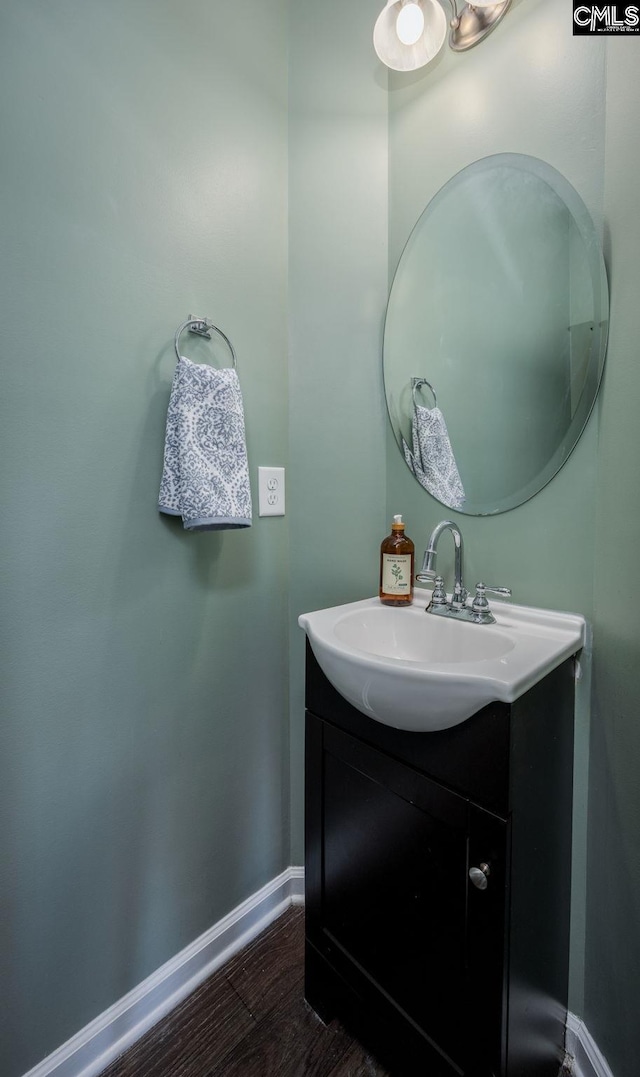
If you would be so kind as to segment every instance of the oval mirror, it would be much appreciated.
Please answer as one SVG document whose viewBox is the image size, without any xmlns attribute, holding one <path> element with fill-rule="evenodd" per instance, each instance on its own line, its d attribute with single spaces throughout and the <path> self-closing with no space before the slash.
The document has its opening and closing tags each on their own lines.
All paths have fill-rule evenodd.
<svg viewBox="0 0 640 1077">
<path fill-rule="evenodd" d="M 560 173 L 539 159 L 517 154 L 502 154 L 477 161 L 453 177 L 431 201 L 416 224 L 400 260 L 390 292 L 384 332 L 384 381 L 388 412 L 397 443 L 416 480 L 442 504 L 471 516 L 504 512 L 530 499 L 557 473 L 577 443 L 595 401 L 605 359 L 608 324 L 608 286 L 600 242 L 587 209 L 576 191 Z"/>
</svg>

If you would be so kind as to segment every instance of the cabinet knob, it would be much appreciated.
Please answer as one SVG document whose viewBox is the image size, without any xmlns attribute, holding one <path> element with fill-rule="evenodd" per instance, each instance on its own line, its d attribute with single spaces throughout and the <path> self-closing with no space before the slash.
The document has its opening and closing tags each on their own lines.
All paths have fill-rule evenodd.
<svg viewBox="0 0 640 1077">
<path fill-rule="evenodd" d="M 474 886 L 481 890 L 485 890 L 488 885 L 488 877 L 490 874 L 490 865 L 483 862 L 477 867 L 472 867 L 469 871 L 469 877 Z"/>
</svg>

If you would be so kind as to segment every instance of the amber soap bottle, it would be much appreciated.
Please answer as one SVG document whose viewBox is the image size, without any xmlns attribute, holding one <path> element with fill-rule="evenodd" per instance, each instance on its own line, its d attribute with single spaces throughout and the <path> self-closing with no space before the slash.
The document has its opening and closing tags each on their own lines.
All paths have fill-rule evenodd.
<svg viewBox="0 0 640 1077">
<path fill-rule="evenodd" d="M 379 598 L 383 604 L 393 606 L 406 606 L 411 604 L 413 600 L 414 560 L 414 543 L 405 534 L 405 525 L 400 514 L 393 517 L 391 534 L 382 542 L 380 556 L 380 583 Z"/>
</svg>

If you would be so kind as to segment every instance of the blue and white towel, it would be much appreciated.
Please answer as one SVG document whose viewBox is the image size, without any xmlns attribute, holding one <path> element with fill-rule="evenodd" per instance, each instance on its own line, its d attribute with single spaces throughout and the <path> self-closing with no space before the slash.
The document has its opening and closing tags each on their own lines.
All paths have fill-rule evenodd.
<svg viewBox="0 0 640 1077">
<path fill-rule="evenodd" d="M 167 415 L 163 471 L 159 497 L 159 510 L 163 513 L 182 516 L 185 530 L 216 530 L 249 527 L 252 521 L 252 508 L 246 447 L 243 402 L 238 378 L 234 368 L 217 369 L 180 357 L 174 376 Z"/>
<path fill-rule="evenodd" d="M 461 508 L 465 501 L 465 492 L 458 470 L 444 417 L 438 406 L 431 409 L 415 404 L 412 421 L 412 449 L 402 438 L 402 446 L 407 464 L 423 487 L 445 506 L 453 508 Z"/>
</svg>

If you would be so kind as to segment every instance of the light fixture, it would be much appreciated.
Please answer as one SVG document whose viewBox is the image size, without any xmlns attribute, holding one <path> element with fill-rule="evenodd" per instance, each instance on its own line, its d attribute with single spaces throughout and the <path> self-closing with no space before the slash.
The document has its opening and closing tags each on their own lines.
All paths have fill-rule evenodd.
<svg viewBox="0 0 640 1077">
<path fill-rule="evenodd" d="M 447 19 L 440 0 L 388 0 L 375 24 L 373 36 L 375 51 L 385 65 L 395 70 L 406 71 L 418 69 L 433 60 L 443 46 L 447 32 Z M 479 0 L 466 4 L 458 11 L 457 0 L 447 0 L 453 12 L 450 22 L 449 45 L 455 51 L 464 51 L 474 46 L 484 39 L 505 15 L 512 0 L 502 0 L 496 3 L 491 0 Z"/>
<path fill-rule="evenodd" d="M 418 3 L 412 2 L 408 2 L 403 5 L 398 15 L 396 23 L 396 32 L 401 42 L 406 45 L 412 45 L 416 43 L 423 34 L 425 26 L 425 19 L 422 9 Z"/>
</svg>

